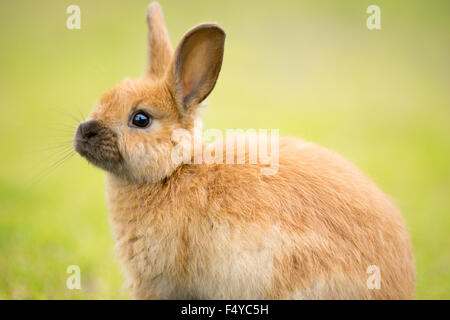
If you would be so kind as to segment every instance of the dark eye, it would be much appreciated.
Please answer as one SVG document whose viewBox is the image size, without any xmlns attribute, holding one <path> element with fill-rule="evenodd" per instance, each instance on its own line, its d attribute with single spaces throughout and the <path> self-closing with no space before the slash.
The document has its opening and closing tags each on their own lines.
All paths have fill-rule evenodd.
<svg viewBox="0 0 450 320">
<path fill-rule="evenodd" d="M 134 126 L 141 128 L 145 128 L 149 126 L 151 122 L 151 118 L 149 115 L 142 111 L 137 111 L 132 117 L 131 121 Z"/>
</svg>

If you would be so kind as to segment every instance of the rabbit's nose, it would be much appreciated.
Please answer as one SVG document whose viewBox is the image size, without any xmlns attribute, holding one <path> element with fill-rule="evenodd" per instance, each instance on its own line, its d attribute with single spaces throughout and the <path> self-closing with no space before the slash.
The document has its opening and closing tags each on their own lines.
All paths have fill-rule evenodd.
<svg viewBox="0 0 450 320">
<path fill-rule="evenodd" d="M 80 137 L 86 140 L 88 140 L 98 135 L 99 132 L 101 128 L 99 123 L 95 120 L 90 120 L 88 121 L 80 124 L 78 130 Z"/>
</svg>

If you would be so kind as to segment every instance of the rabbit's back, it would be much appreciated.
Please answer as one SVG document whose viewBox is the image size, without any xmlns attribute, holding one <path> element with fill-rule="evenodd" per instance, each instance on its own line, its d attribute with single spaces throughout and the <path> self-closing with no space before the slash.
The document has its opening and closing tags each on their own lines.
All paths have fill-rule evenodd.
<svg viewBox="0 0 450 320">
<path fill-rule="evenodd" d="M 119 257 L 123 261 L 134 295 L 139 298 L 160 298 L 251 299 L 271 298 L 275 299 L 298 298 L 312 299 L 379 298 L 412 298 L 414 289 L 414 267 L 409 238 L 401 216 L 389 198 L 376 187 L 350 163 L 332 151 L 294 138 L 281 138 L 280 142 L 279 165 L 278 172 L 273 175 L 261 175 L 261 165 L 241 164 L 182 165 L 168 178 L 158 183 L 137 185 L 108 173 L 107 184 L 107 199 Z M 369 289 L 367 285 L 367 269 L 373 265 L 380 271 L 381 289 Z"/>
</svg>

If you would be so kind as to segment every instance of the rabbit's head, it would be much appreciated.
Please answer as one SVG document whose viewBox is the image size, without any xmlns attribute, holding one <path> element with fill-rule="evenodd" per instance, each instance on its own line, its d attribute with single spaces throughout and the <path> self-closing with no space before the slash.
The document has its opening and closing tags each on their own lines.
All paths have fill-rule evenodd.
<svg viewBox="0 0 450 320">
<path fill-rule="evenodd" d="M 106 92 L 94 108 L 89 118 L 78 126 L 74 139 L 74 147 L 77 152 L 95 165 L 112 173 L 128 179 L 151 182 L 158 181 L 171 175 L 180 163 L 172 160 L 171 155 L 175 146 L 172 135 L 175 130 L 180 129 L 191 131 L 198 116 L 199 105 L 213 89 L 221 67 L 224 47 L 225 33 L 220 27 L 214 24 L 201 24 L 187 32 L 178 45 L 177 49 L 173 52 L 161 9 L 158 3 L 154 2 L 149 5 L 147 12 L 149 51 L 149 67 L 145 76 L 137 80 L 125 80 Z"/>
</svg>

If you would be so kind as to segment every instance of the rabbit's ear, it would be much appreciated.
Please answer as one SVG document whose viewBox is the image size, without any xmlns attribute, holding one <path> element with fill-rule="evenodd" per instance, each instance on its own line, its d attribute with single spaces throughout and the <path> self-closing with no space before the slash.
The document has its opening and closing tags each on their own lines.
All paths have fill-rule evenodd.
<svg viewBox="0 0 450 320">
<path fill-rule="evenodd" d="M 162 10 L 158 2 L 151 2 L 147 9 L 148 37 L 148 44 L 149 48 L 148 57 L 148 75 L 155 77 L 160 77 L 164 75 L 171 61 L 173 52 L 169 35 L 166 26 Z"/>
<path fill-rule="evenodd" d="M 201 24 L 188 31 L 181 41 L 176 50 L 172 64 L 168 70 L 167 79 L 170 87 L 182 112 L 186 111 L 190 107 L 201 103 L 209 94 L 213 89 L 221 68 L 223 58 L 225 35 L 224 31 L 218 26 L 214 24 Z"/>
</svg>

